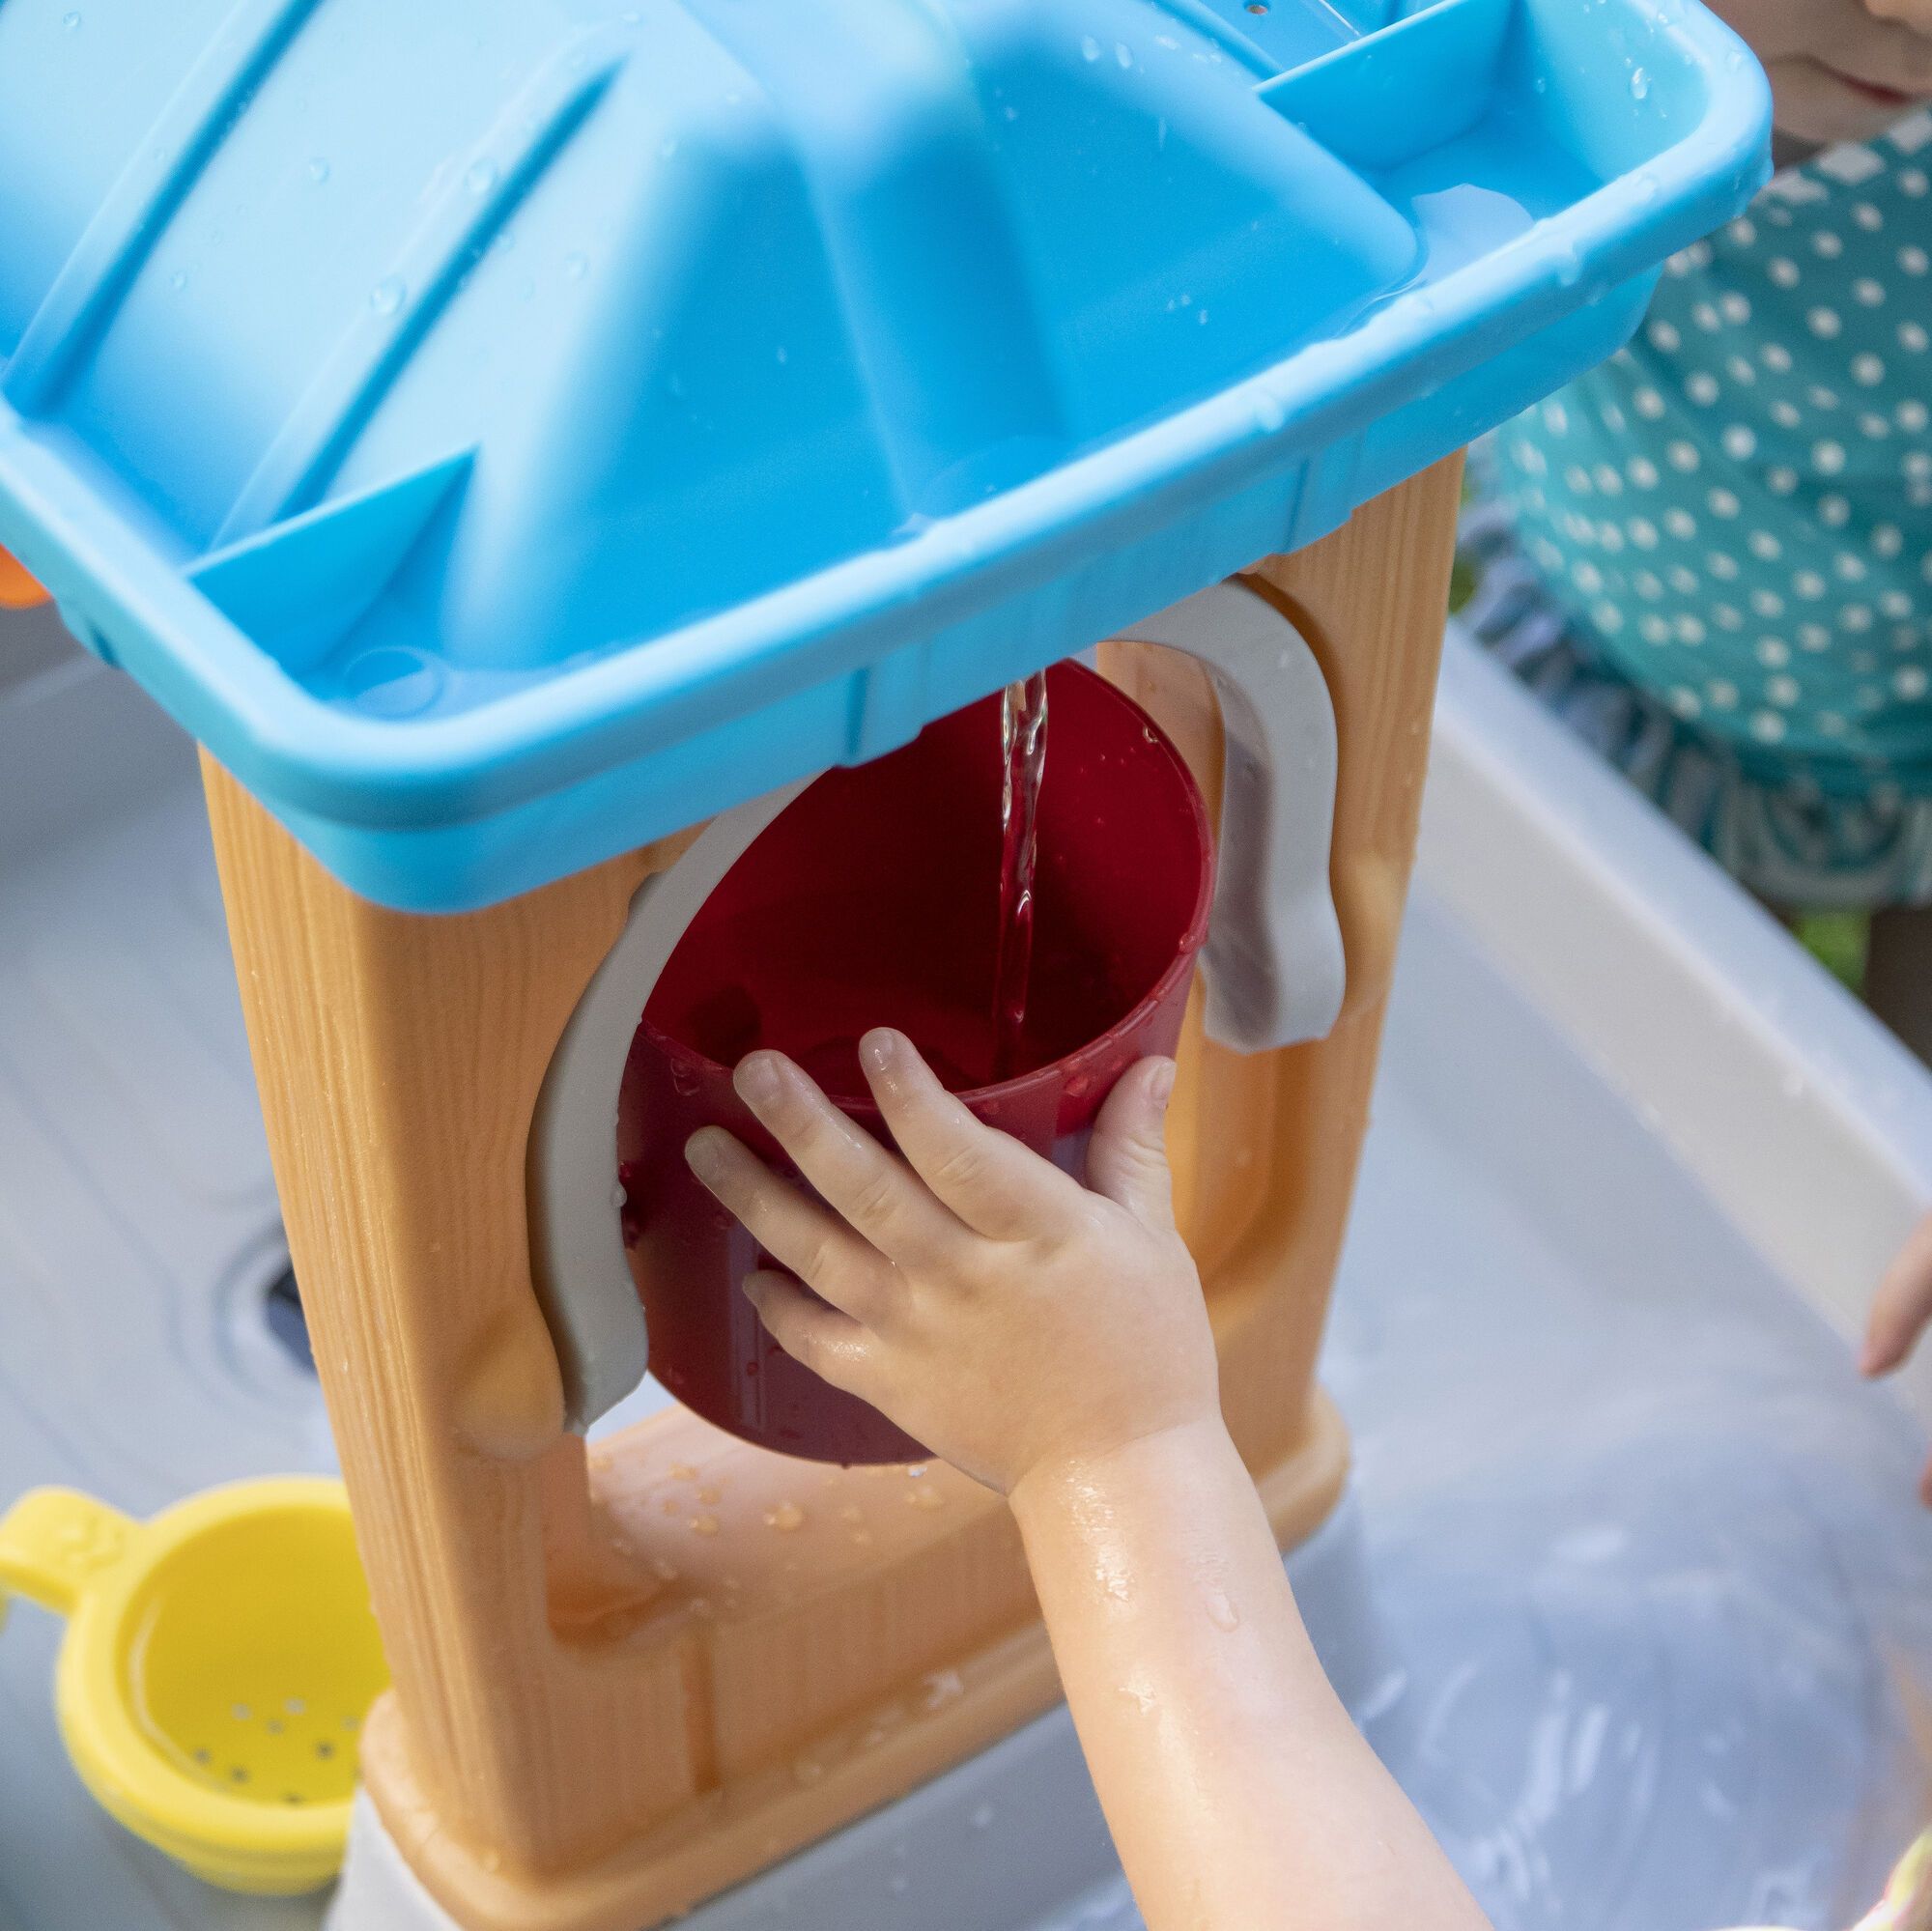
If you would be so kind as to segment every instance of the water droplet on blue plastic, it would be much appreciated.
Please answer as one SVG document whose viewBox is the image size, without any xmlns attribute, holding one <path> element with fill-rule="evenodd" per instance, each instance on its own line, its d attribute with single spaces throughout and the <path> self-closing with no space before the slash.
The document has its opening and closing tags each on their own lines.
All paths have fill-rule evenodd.
<svg viewBox="0 0 1932 1931">
<path fill-rule="evenodd" d="M 1632 71 L 1630 83 L 1630 90 L 1634 98 L 1639 100 L 1646 99 L 1650 88 L 1650 80 L 1644 68 L 1638 67 Z"/>
<path fill-rule="evenodd" d="M 400 646 L 379 646 L 361 652 L 343 668 L 344 694 L 363 714 L 385 719 L 400 719 L 418 715 L 434 706 L 445 684 L 445 673 L 440 664 L 417 651 Z"/>
<path fill-rule="evenodd" d="M 397 276 L 388 276 L 376 285 L 369 297 L 370 305 L 378 314 L 389 315 L 395 313 L 403 303 L 406 292 L 403 282 Z"/>
<path fill-rule="evenodd" d="M 1647 172 L 1642 172 L 1636 178 L 1634 184 L 1634 191 L 1639 202 L 1648 203 L 1655 201 L 1660 193 L 1659 184 L 1654 177 Z"/>
<path fill-rule="evenodd" d="M 1008 104 L 1004 109 L 1004 116 L 1009 123 L 1016 121 L 1019 117 L 1019 110 L 1015 105 Z"/>
<path fill-rule="evenodd" d="M 1286 413 L 1281 402 L 1274 395 L 1264 394 L 1256 401 L 1254 412 L 1256 423 L 1264 432 L 1271 433 L 1285 425 Z"/>
<path fill-rule="evenodd" d="M 1125 43 L 1117 43 L 1115 48 L 1116 59 L 1120 67 L 1124 70 L 1132 69 L 1134 62 L 1132 51 Z"/>
<path fill-rule="evenodd" d="M 482 159 L 471 164 L 466 172 L 464 179 L 466 186 L 474 195 L 481 196 L 486 194 L 497 184 L 498 170 L 494 160 Z"/>
<path fill-rule="evenodd" d="M 188 278 L 185 270 L 177 270 L 170 278 L 170 287 L 177 292 L 185 288 Z"/>
<path fill-rule="evenodd" d="M 563 268 L 566 277 L 573 281 L 582 280 L 587 273 L 589 265 L 586 257 L 582 252 L 574 252 L 564 258 Z"/>
<path fill-rule="evenodd" d="M 1547 94 L 1548 85 L 1547 76 L 1538 74 L 1533 81 L 1533 91 L 1539 96 Z"/>
<path fill-rule="evenodd" d="M 1556 272 L 1559 285 L 1565 288 L 1574 287 L 1581 277 L 1582 264 L 1577 251 L 1573 247 L 1566 247 L 1556 256 Z"/>
<path fill-rule="evenodd" d="M 63 27 L 68 33 L 72 33 L 78 30 L 83 22 L 82 14 L 78 11 L 66 14 L 63 17 Z"/>
<path fill-rule="evenodd" d="M 1091 64 L 1100 60 L 1102 50 L 1099 42 L 1094 37 L 1090 35 L 1082 38 L 1081 48 L 1084 59 Z"/>
<path fill-rule="evenodd" d="M 326 158 L 318 156 L 310 160 L 307 167 L 307 172 L 311 181 L 318 185 L 324 184 L 329 179 L 331 170 L 329 161 Z"/>
</svg>

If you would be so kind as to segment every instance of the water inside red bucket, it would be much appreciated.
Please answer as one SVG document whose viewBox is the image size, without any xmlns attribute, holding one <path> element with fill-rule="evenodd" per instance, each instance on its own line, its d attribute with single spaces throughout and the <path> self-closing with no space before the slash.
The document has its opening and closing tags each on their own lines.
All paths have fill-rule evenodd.
<svg viewBox="0 0 1932 1931">
<path fill-rule="evenodd" d="M 1010 1076 L 994 1084 L 999 1040 L 994 999 L 1002 844 L 999 699 L 990 698 L 938 721 L 902 751 L 816 780 L 752 845 L 693 920 L 653 991 L 625 1070 L 617 1136 L 632 1258 L 650 1326 L 652 1369 L 676 1397 L 723 1427 L 784 1452 L 841 1462 L 912 1460 L 923 1452 L 879 1414 L 798 1368 L 764 1336 L 737 1285 L 757 1260 L 753 1244 L 687 1173 L 680 1150 L 699 1124 L 724 1123 L 770 1158 L 778 1152 L 735 1097 L 728 1071 L 750 1050 L 773 1046 L 799 1061 L 850 1114 L 878 1130 L 856 1056 L 858 1039 L 873 1025 L 902 1030 L 977 1113 L 1073 1168 L 1104 1093 L 1136 1058 L 1173 1050 L 1210 897 L 1211 849 L 1201 796 L 1179 755 L 1138 708 L 1094 673 L 1064 664 L 1049 673 L 1050 733 L 1039 808 L 1034 953 L 1026 1016 Z"/>
</svg>

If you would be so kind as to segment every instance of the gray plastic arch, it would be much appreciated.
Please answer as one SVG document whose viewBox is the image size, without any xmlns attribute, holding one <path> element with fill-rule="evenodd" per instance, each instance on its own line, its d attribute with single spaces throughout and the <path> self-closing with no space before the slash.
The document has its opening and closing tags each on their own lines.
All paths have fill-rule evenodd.
<svg viewBox="0 0 1932 1931">
<path fill-rule="evenodd" d="M 671 952 L 702 904 L 752 842 L 810 781 L 799 781 L 733 808 L 712 820 L 672 866 L 644 880 L 633 897 L 626 924 L 576 1008 L 553 1058 L 534 1112 L 527 1172 L 532 1280 L 559 1358 L 568 1427 L 583 1430 L 636 1388 L 649 1366 L 646 1322 L 623 1247 L 615 1167 L 615 1136 L 621 1078 L 640 1015 Z"/>
<path fill-rule="evenodd" d="M 1213 674 L 1227 738 L 1218 877 L 1206 953 L 1209 1035 L 1241 1052 L 1264 1050 L 1325 1035 L 1340 1011 L 1345 981 L 1343 948 L 1328 881 L 1336 764 L 1336 728 L 1326 682 L 1305 640 L 1280 611 L 1233 580 L 1210 587 L 1132 628 L 1126 637 L 1193 653 Z M 554 1053 L 534 1115 L 528 1165 L 532 1278 L 559 1357 L 569 1426 L 583 1430 L 636 1388 L 649 1365 L 646 1322 L 623 1249 L 613 1157 L 619 1086 L 638 1021 L 664 967 L 696 911 L 753 839 L 805 786 L 800 781 L 716 817 L 675 864 L 638 888 L 624 930 L 586 990 Z"/>
<path fill-rule="evenodd" d="M 1226 746 L 1216 890 L 1205 960 L 1208 980 L 1207 1030 L 1219 1042 L 1245 1053 L 1322 1037 L 1340 1014 L 1346 981 L 1344 951 L 1329 880 L 1337 759 L 1337 731 L 1327 682 L 1305 639 L 1282 611 L 1236 579 L 1210 586 L 1122 633 L 1125 638 L 1189 651 L 1210 667 L 1221 711 Z"/>
</svg>

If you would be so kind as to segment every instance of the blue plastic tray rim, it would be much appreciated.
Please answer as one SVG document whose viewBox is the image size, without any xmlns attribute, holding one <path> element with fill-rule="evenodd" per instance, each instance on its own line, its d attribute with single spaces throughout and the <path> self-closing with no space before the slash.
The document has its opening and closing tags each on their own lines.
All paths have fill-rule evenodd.
<svg viewBox="0 0 1932 1931">
<path fill-rule="evenodd" d="M 371 827 L 403 827 L 469 821 L 541 797 L 595 771 L 614 747 L 632 758 L 679 741 L 737 688 L 754 681 L 762 697 L 790 693 L 867 666 L 917 640 L 899 634 L 915 599 L 925 635 L 1059 571 L 1067 554 L 1167 512 L 1286 472 L 1405 399 L 1421 356 L 1436 387 L 1529 336 L 1546 321 L 1653 269 L 1660 256 L 1690 242 L 1734 212 L 1738 180 L 1761 172 L 1769 91 L 1748 60 L 1713 97 L 1700 126 L 1644 164 L 1657 188 L 1655 208 L 1635 220 L 1614 182 L 1428 288 L 1397 297 L 1344 336 L 1312 345 L 1200 403 L 1085 453 L 987 503 L 949 517 L 895 545 L 843 560 L 733 609 L 626 645 L 518 694 L 518 700 L 412 724 L 358 719 L 312 696 L 269 658 L 128 521 L 93 496 L 7 403 L 0 409 L 0 535 L 59 593 L 73 571 L 94 582 L 99 607 L 72 612 L 89 628 L 116 633 L 115 653 L 179 719 L 201 688 L 218 690 L 223 710 L 202 734 L 210 752 L 247 784 L 288 807 Z M 1709 15 L 1658 21 L 1707 72 L 1742 44 Z M 1312 404 L 1284 399 L 1319 382 L 1322 392 Z"/>
</svg>

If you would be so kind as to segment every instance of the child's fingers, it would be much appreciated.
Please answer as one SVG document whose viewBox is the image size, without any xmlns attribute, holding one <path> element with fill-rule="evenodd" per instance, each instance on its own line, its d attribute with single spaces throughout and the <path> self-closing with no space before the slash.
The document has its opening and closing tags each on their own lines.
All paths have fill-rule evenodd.
<svg viewBox="0 0 1932 1931">
<path fill-rule="evenodd" d="M 1033 1232 L 1065 1202 L 1067 1178 L 1010 1136 L 982 1123 L 940 1083 L 908 1038 L 883 1027 L 867 1033 L 861 1043 L 861 1058 L 876 1102 L 907 1161 L 939 1200 L 972 1229 L 995 1239 L 1020 1238 Z"/>
<path fill-rule="evenodd" d="M 766 1329 L 787 1353 L 829 1383 L 865 1399 L 872 1369 L 872 1338 L 860 1322 L 833 1308 L 814 1303 L 795 1283 L 773 1271 L 763 1270 L 748 1275 L 742 1286 Z"/>
<path fill-rule="evenodd" d="M 1904 1361 L 1932 1314 L 1932 1214 L 1918 1221 L 1883 1278 L 1872 1301 L 1860 1366 L 1864 1375 L 1879 1375 L 1894 1369 Z"/>
<path fill-rule="evenodd" d="M 1151 1057 L 1123 1073 L 1101 1108 L 1088 1150 L 1088 1181 L 1093 1188 L 1123 1207 L 1145 1226 L 1164 1232 L 1174 1229 L 1171 1174 L 1166 1151 L 1164 1121 L 1177 1071 L 1173 1060 Z"/>
<path fill-rule="evenodd" d="M 1901 21 L 1882 21 L 1877 31 L 1883 38 L 1860 46 L 1857 58 L 1846 61 L 1839 71 L 1921 100 L 1932 92 L 1932 42 L 1928 42 L 1922 30 Z M 1837 69 L 1839 61 L 1834 57 L 1831 64 Z"/>
<path fill-rule="evenodd" d="M 768 1051 L 752 1054 L 740 1065 L 733 1080 L 740 1096 L 789 1153 L 803 1175 L 833 1208 L 891 1261 L 909 1267 L 942 1253 L 960 1233 L 956 1222 L 905 1167 L 867 1132 L 832 1104 L 809 1076 L 782 1055 Z"/>
<path fill-rule="evenodd" d="M 772 1173 L 753 1152 L 723 1128 L 707 1127 L 691 1136 L 685 1154 L 694 1174 L 743 1224 L 765 1251 L 837 1308 L 857 1320 L 869 1322 L 889 1313 L 894 1300 L 892 1264 L 831 1213 Z"/>
<path fill-rule="evenodd" d="M 1917 36 L 1932 36 L 1932 0 L 1864 0 L 1865 11 L 1878 21 L 1898 26 Z"/>
</svg>

